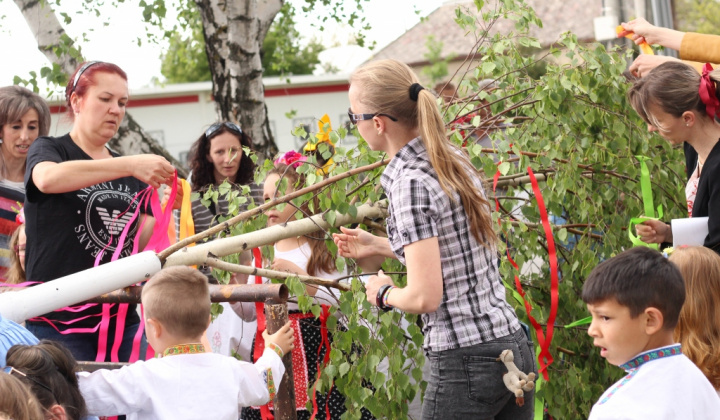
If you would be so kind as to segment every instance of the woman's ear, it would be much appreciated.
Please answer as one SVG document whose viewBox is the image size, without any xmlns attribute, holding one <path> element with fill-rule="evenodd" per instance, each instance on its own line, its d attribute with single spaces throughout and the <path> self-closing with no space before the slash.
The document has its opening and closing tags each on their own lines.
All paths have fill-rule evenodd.
<svg viewBox="0 0 720 420">
<path fill-rule="evenodd" d="M 685 111 L 681 116 L 683 123 L 687 127 L 691 127 L 696 123 L 697 119 L 697 117 L 693 111 Z"/>
<path fill-rule="evenodd" d="M 49 417 L 49 420 L 66 420 L 67 418 L 65 408 L 58 404 L 53 404 L 55 405 L 51 406 L 49 410 L 47 410 L 47 413 Z"/>
<path fill-rule="evenodd" d="M 78 114 L 79 112 L 79 107 L 81 100 L 81 99 L 74 91 L 71 95 L 70 99 L 70 103 L 74 114 Z"/>
</svg>

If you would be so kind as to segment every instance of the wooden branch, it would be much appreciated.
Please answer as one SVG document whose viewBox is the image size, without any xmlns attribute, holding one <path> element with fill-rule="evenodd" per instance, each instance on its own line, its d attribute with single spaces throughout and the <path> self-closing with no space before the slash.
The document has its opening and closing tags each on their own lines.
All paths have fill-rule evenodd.
<svg viewBox="0 0 720 420">
<path fill-rule="evenodd" d="M 293 277 L 297 277 L 302 283 L 319 286 L 330 287 L 345 291 L 351 290 L 351 286 L 345 283 L 341 283 L 336 280 L 332 280 L 311 276 L 299 275 L 289 272 L 257 268 L 249 266 L 229 263 L 209 255 L 204 263 L 211 267 L 226 271 L 237 273 L 260 276 L 273 279 L 285 279 Z"/>
<path fill-rule="evenodd" d="M 311 186 L 300 189 L 284 196 L 272 200 L 262 205 L 250 210 L 241 213 L 205 231 L 187 238 L 169 247 L 157 255 L 163 265 L 169 257 L 169 256 L 190 244 L 195 243 L 212 236 L 242 221 L 261 214 L 265 211 L 278 205 L 290 201 L 307 193 L 315 191 L 340 180 L 357 174 L 372 170 L 388 163 L 390 159 L 385 159 L 372 164 L 352 169 L 344 173 L 331 177 Z"/>
</svg>

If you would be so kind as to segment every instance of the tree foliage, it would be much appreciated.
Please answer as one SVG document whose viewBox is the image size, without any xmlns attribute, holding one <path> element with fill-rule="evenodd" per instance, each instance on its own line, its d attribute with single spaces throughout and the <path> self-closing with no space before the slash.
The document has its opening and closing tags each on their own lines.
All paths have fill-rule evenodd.
<svg viewBox="0 0 720 420">
<path fill-rule="evenodd" d="M 280 14 L 274 20 L 264 40 L 261 54 L 264 76 L 294 75 L 311 74 L 319 62 L 319 53 L 323 51 L 324 47 L 317 39 L 310 40 L 306 46 L 302 46 L 300 35 L 295 26 L 296 12 L 290 3 L 286 3 L 283 7 Z M 182 35 L 181 31 L 172 32 L 170 37 L 167 52 L 162 55 L 161 73 L 165 78 L 167 83 L 180 83 L 212 80 L 211 72 L 206 53 L 201 20 L 196 6 L 190 2 L 182 15 L 183 26 L 188 35 Z"/>
<path fill-rule="evenodd" d="M 673 10 L 675 10 L 677 29 L 686 32 L 690 31 L 695 32 L 711 34 L 720 34 L 720 2 L 713 0 L 674 0 L 674 5 Z"/>
<path fill-rule="evenodd" d="M 559 303 L 550 353 L 556 358 L 549 368 L 549 382 L 543 382 L 537 396 L 553 418 L 585 418 L 601 393 L 624 373 L 606 363 L 594 348 L 585 327 L 562 328 L 589 315 L 579 296 L 585 278 L 597 264 L 631 246 L 627 234 L 628 219 L 644 213 L 639 184 L 640 170 L 637 156 L 648 157 L 656 206 L 661 203 L 668 218 L 681 216 L 685 211 L 681 191 L 683 172 L 681 153 L 663 140 L 648 133 L 625 99 L 629 84 L 622 75 L 631 52 L 620 50 L 607 51 L 601 44 L 581 45 L 572 33 L 564 33 L 549 51 L 545 72 L 537 75 L 529 72 L 542 57 L 529 56 L 523 52 L 540 44 L 527 34 L 531 26 L 541 24 L 532 9 L 521 1 L 502 0 L 487 6 L 479 0 L 474 3 L 483 12 L 479 15 L 457 9 L 456 21 L 478 39 L 476 47 L 481 60 L 468 64 L 458 90 L 467 98 L 443 108 L 451 141 L 463 144 L 462 134 L 470 132 L 451 125 L 460 116 L 477 112 L 485 99 L 491 113 L 474 116 L 472 125 L 480 127 L 504 117 L 506 128 L 491 134 L 495 150 L 486 150 L 471 141 L 466 149 L 475 165 L 490 179 L 499 171 L 502 191 L 487 193 L 499 200 L 499 209 L 493 214 L 503 239 L 499 246 L 503 256 L 500 273 L 509 285 L 517 274 L 532 305 L 532 315 L 545 329 L 550 309 L 550 277 L 548 260 L 548 241 L 542 228 L 536 195 L 528 185 L 526 168 L 530 167 L 541 181 L 539 188 L 551 218 L 552 230 L 559 260 Z M 398 312 L 379 313 L 366 302 L 361 281 L 352 279 L 353 291 L 342 294 L 331 328 L 336 326 L 330 364 L 323 369 L 320 388 L 327 389 L 331 383 L 348 396 L 348 418 L 359 418 L 359 407 L 366 407 L 380 418 L 405 418 L 407 401 L 424 388 L 409 379 L 420 379 L 422 333 L 416 325 L 416 317 Z M 319 209 L 352 212 L 359 203 L 381 199 L 377 184 L 383 168 L 340 182 L 315 195 L 320 201 Z M 337 148 L 335 174 L 382 158 L 361 139 L 356 149 Z M 299 283 L 287 282 L 301 306 L 318 314 L 319 308 L 312 306 Z M 489 33 L 494 21 L 506 18 L 516 22 L 513 33 Z M 522 321 L 529 324 L 525 306 L 509 291 L 508 295 Z M 488 78 L 496 80 L 499 88 L 489 91 L 479 90 L 478 81 Z M 402 273 L 404 269 L 397 261 L 387 260 L 383 270 Z M 304 168 L 310 184 L 321 180 L 312 166 Z M 337 266 L 358 273 L 352 262 L 337 258 Z M 395 282 L 403 286 L 407 278 L 402 274 L 394 274 Z M 332 133 L 335 140 L 346 136 L 344 128 Z M 509 262 L 506 251 L 522 269 L 519 273 Z M 376 367 L 385 358 L 389 369 L 383 372 Z M 337 252 L 326 231 L 327 246 L 333 253 Z M 311 194 L 294 202 L 299 207 L 311 198 Z M 378 222 L 367 222 L 366 229 L 378 229 Z M 247 225 L 241 229 L 261 228 L 262 220 L 253 226 Z"/>
</svg>

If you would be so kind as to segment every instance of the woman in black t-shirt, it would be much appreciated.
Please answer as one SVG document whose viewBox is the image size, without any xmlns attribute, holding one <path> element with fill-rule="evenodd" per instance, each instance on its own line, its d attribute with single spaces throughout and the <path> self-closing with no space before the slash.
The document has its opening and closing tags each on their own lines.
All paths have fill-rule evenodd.
<svg viewBox="0 0 720 420">
<path fill-rule="evenodd" d="M 128 97 L 127 77 L 124 71 L 114 64 L 99 62 L 89 62 L 82 65 L 72 76 L 66 90 L 66 98 L 73 124 L 71 132 L 59 138 L 39 137 L 31 146 L 27 159 L 25 212 L 27 241 L 26 265 L 28 281 L 46 282 L 93 267 L 97 256 L 101 253 L 100 263 L 108 263 L 119 242 L 119 237 L 137 208 L 136 194 L 150 184 L 154 189 L 173 180 L 174 168 L 164 157 L 147 154 L 121 157 L 105 146 L 117 131 L 124 116 Z M 115 337 L 123 337 L 119 352 L 120 361 L 128 361 L 134 336 L 140 321 L 133 304 L 128 308 L 123 334 L 116 333 L 119 306 L 111 308 L 107 343 L 99 343 L 101 305 L 97 305 L 77 312 L 58 311 L 28 320 L 27 327 L 38 337 L 62 341 L 78 360 L 95 360 L 99 346 L 106 346 L 109 357 Z M 132 241 L 139 226 L 144 226 L 140 239 L 140 250 L 150 237 L 155 220 L 141 209 L 141 215 L 133 221 L 120 255 L 127 256 L 132 252 Z"/>
</svg>

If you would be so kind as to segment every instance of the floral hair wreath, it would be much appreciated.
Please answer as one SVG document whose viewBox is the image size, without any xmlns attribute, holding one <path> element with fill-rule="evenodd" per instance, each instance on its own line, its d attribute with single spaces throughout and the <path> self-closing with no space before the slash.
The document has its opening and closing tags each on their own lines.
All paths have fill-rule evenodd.
<svg viewBox="0 0 720 420">
<path fill-rule="evenodd" d="M 283 164 L 291 166 L 295 169 L 299 167 L 302 163 L 306 162 L 307 158 L 303 155 L 293 150 L 287 152 L 279 158 L 275 159 L 274 164 Z"/>
</svg>

